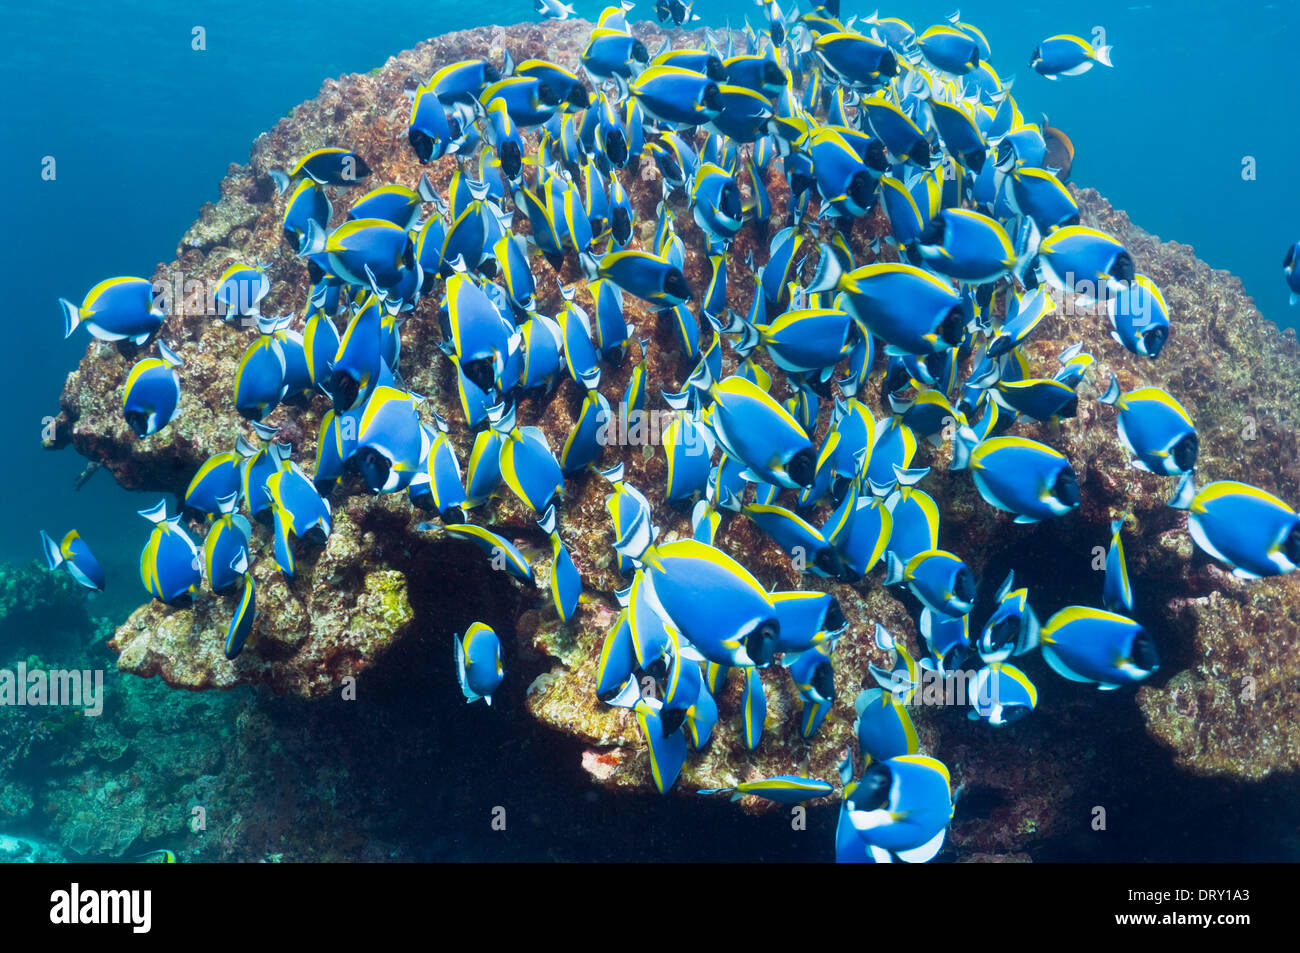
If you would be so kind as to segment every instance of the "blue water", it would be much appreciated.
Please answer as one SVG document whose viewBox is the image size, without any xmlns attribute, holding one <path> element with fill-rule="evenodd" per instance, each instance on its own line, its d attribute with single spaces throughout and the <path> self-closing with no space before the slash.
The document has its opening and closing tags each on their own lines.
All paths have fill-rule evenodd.
<svg viewBox="0 0 1300 953">
<path fill-rule="evenodd" d="M 0 418 L 6 465 L 0 472 L 0 497 L 14 502 L 0 538 L 0 560 L 34 557 L 40 527 L 61 533 L 73 524 L 91 541 L 122 540 L 118 548 L 100 542 L 113 593 L 132 601 L 138 548 L 148 529 L 133 511 L 148 502 L 123 494 L 106 475 L 97 475 L 76 495 L 70 489 L 84 462 L 72 452 L 47 453 L 38 445 L 42 418 L 55 413 L 62 380 L 87 345 L 84 331 L 64 342 L 58 297 L 78 300 L 96 281 L 114 274 L 150 275 L 156 262 L 172 260 L 176 242 L 204 202 L 218 199 L 218 184 L 230 163 L 246 162 L 251 141 L 298 103 L 315 95 L 323 78 L 372 68 L 430 35 L 473 26 L 535 19 L 530 3 L 390 2 L 368 6 L 361 16 L 354 4 L 278 5 L 235 0 L 177 5 L 155 2 L 5 4 L 6 54 L 0 62 L 0 81 L 10 93 L 0 105 L 2 180 L 16 185 L 0 244 L 9 280 L 7 411 Z M 1280 268 L 1285 249 L 1300 236 L 1291 166 L 1300 138 L 1278 102 L 1294 76 L 1292 54 L 1300 29 L 1300 12 L 1276 3 L 1091 4 L 1061 3 L 1027 5 L 968 4 L 962 15 L 986 31 L 1001 75 L 1016 75 L 1015 95 L 1030 118 L 1042 111 L 1076 143 L 1075 183 L 1095 186 L 1149 231 L 1193 245 L 1202 259 L 1239 275 L 1265 315 L 1281 323 L 1294 322 Z M 1100 26 L 1114 49 L 1115 68 L 1050 83 L 1024 66 L 1037 41 L 1059 31 L 1089 36 Z M 700 1 L 695 6 L 710 26 L 762 15 L 753 3 Z M 945 2 L 883 5 L 882 15 L 898 15 L 921 28 L 952 11 Z M 40 173 L 44 156 L 55 157 L 57 179 L 43 182 Z M 206 29 L 206 51 L 191 49 L 193 27 Z M 578 1 L 578 12 L 593 19 L 605 4 Z M 1257 178 L 1242 180 L 1244 156 L 1254 156 Z M 643 0 L 632 16 L 652 17 L 653 5 Z M 845 0 L 844 16 L 872 8 Z M 1218 36 L 1242 38 L 1243 44 L 1221 44 Z"/>
</svg>

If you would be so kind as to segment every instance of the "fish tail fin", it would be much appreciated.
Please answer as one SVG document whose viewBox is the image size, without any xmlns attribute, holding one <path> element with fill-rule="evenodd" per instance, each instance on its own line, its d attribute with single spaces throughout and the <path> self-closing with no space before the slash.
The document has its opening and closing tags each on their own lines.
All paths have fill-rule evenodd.
<svg viewBox="0 0 1300 953">
<path fill-rule="evenodd" d="M 625 465 L 621 462 L 612 467 L 602 470 L 597 471 L 605 480 L 613 485 L 617 485 L 623 481 L 625 470 Z"/>
<path fill-rule="evenodd" d="M 688 388 L 694 387 L 707 393 L 712 387 L 714 382 L 706 361 L 701 361 L 697 367 L 691 374 L 687 381 Z"/>
<path fill-rule="evenodd" d="M 282 194 L 287 190 L 290 183 L 290 178 L 286 173 L 280 170 L 270 170 L 269 174 L 275 185 L 278 194 Z"/>
<path fill-rule="evenodd" d="M 960 426 L 956 432 L 953 442 L 953 457 L 949 467 L 950 471 L 964 470 L 969 466 L 971 453 L 978 443 L 978 437 L 973 429 L 968 426 Z"/>
<path fill-rule="evenodd" d="M 1113 47 L 1109 45 L 1104 45 L 1099 47 L 1095 50 L 1094 57 L 1095 61 L 1104 66 L 1108 67 L 1112 67 L 1111 54 Z"/>
<path fill-rule="evenodd" d="M 580 267 L 585 277 L 589 282 L 598 279 L 599 263 L 594 253 L 588 250 L 580 253 L 578 257 Z"/>
<path fill-rule="evenodd" d="M 662 396 L 664 400 L 673 411 L 681 411 L 686 410 L 689 403 L 691 392 L 689 388 L 680 392 L 673 392 L 665 390 L 661 391 Z"/>
<path fill-rule="evenodd" d="M 1189 509 L 1196 494 L 1196 488 L 1193 473 L 1187 473 L 1181 479 L 1173 495 L 1166 504 L 1175 509 Z"/>
<path fill-rule="evenodd" d="M 537 524 L 541 530 L 549 536 L 553 536 L 556 531 L 556 515 L 554 505 L 550 504 L 546 509 L 541 518 L 537 520 Z"/>
<path fill-rule="evenodd" d="M 1098 399 L 1103 403 L 1114 406 L 1119 404 L 1120 398 L 1120 388 L 1116 376 L 1112 373 L 1109 384 L 1106 390 Z"/>
<path fill-rule="evenodd" d="M 761 335 L 757 328 L 736 314 L 741 324 L 741 338 L 735 344 L 733 348 L 741 359 L 748 358 L 761 342 Z"/>
<path fill-rule="evenodd" d="M 506 78 L 514 75 L 516 67 L 515 61 L 509 50 L 505 50 L 503 54 L 503 63 L 501 71 L 501 77 Z"/>
<path fill-rule="evenodd" d="M 509 436 L 516 428 L 516 409 L 513 405 L 509 407 L 502 403 L 498 403 L 488 407 L 486 411 L 492 429 L 503 436 Z"/>
<path fill-rule="evenodd" d="M 63 564 L 65 560 L 58 544 L 42 529 L 40 532 L 42 546 L 47 565 L 50 570 L 56 570 Z"/>
<path fill-rule="evenodd" d="M 417 188 L 418 193 L 423 202 L 433 202 L 438 198 L 437 193 L 428 178 L 427 174 L 422 172 Z"/>
<path fill-rule="evenodd" d="M 821 243 L 819 247 L 821 253 L 819 261 L 811 283 L 805 290 L 810 294 L 829 292 L 841 288 L 845 280 L 845 275 L 842 264 L 832 248 L 827 243 Z"/>
<path fill-rule="evenodd" d="M 79 325 L 81 321 L 80 309 L 69 301 L 61 298 L 59 301 L 64 313 L 64 320 L 65 338 L 70 337 Z"/>
<path fill-rule="evenodd" d="M 904 581 L 905 569 L 901 559 L 892 551 L 887 554 L 887 572 L 885 577 L 882 582 L 882 585 L 887 586 L 895 585 Z"/>
<path fill-rule="evenodd" d="M 324 229 L 313 219 L 308 221 L 306 232 L 302 239 L 298 253 L 298 257 L 305 257 L 311 255 L 319 254 L 325 250 L 327 239 Z"/>
<path fill-rule="evenodd" d="M 155 524 L 160 524 L 166 521 L 166 500 L 164 499 L 159 501 L 156 505 L 150 508 L 139 510 L 138 513 Z"/>
</svg>

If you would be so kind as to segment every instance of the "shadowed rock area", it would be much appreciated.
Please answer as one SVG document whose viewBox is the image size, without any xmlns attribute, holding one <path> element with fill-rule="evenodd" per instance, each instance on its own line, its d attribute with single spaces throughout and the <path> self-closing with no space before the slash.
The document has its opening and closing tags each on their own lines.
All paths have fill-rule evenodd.
<svg viewBox="0 0 1300 953">
<path fill-rule="evenodd" d="M 1040 324 L 1024 351 L 1035 372 L 1050 377 L 1060 351 L 1079 341 L 1096 358 L 1075 417 L 1056 425 L 1018 423 L 1012 432 L 1058 447 L 1077 473 L 1084 505 L 1051 523 L 1023 527 L 982 501 L 966 473 L 947 473 L 950 447 L 923 444 L 913 465 L 934 467 L 923 488 L 940 504 L 940 546 L 963 556 L 981 583 L 974 629 L 1010 568 L 1043 620 L 1066 604 L 1100 604 L 1102 574 L 1093 568 L 1094 548 L 1108 545 L 1110 521 L 1127 512 L 1125 543 L 1136 599 L 1134 615 L 1159 641 L 1164 666 L 1136 692 L 1100 693 L 1055 677 L 1035 654 L 1022 665 L 1040 689 L 1038 710 L 1021 723 L 996 731 L 944 706 L 913 709 L 923 750 L 945 761 L 965 790 L 950 840 L 960 855 L 1001 854 L 1087 829 L 1090 808 L 1119 787 L 1193 774 L 1250 782 L 1300 769 L 1300 577 L 1239 582 L 1193 547 L 1183 513 L 1165 506 L 1175 481 L 1131 468 L 1115 430 L 1115 410 L 1094 400 L 1114 372 L 1124 391 L 1151 384 L 1173 393 L 1197 423 L 1200 442 L 1197 482 L 1242 478 L 1291 502 L 1300 500 L 1296 423 L 1300 356 L 1295 335 L 1262 318 L 1236 278 L 1199 262 L 1190 247 L 1149 236 L 1092 189 L 1073 189 L 1084 221 L 1117 237 L 1165 294 L 1174 328 L 1157 362 L 1137 357 L 1112 340 L 1105 313 L 1059 310 Z M 558 525 L 591 597 L 568 626 L 560 624 L 549 596 L 550 547 L 530 512 L 507 490 L 470 517 L 521 544 L 538 573 L 535 591 L 492 569 L 477 548 L 416 526 L 425 518 L 401 495 L 373 497 L 358 480 L 334 491 L 334 531 L 323 549 L 299 545 L 299 575 L 287 584 L 272 559 L 269 531 L 254 531 L 258 612 L 254 642 L 232 663 L 221 650 L 235 599 L 199 592 L 191 609 L 143 604 L 113 637 L 120 669 L 195 690 L 255 684 L 306 698 L 324 696 L 414 633 L 448 647 L 429 659 L 431 679 L 456 692 L 449 637 L 479 618 L 492 624 L 518 655 L 500 691 L 522 695 L 533 718 L 587 745 L 581 764 L 596 782 L 611 788 L 650 788 L 648 757 L 631 713 L 598 703 L 593 690 L 601 640 L 617 613 L 613 592 L 627 583 L 615 571 L 604 479 L 587 472 L 567 479 Z M 160 433 L 137 440 L 121 414 L 122 386 L 135 358 L 95 340 L 65 384 L 53 446 L 68 446 L 106 466 L 124 487 L 180 495 L 203 460 L 253 431 L 233 408 L 234 368 L 256 331 L 223 323 L 187 295 L 192 281 L 210 289 L 230 263 L 262 262 L 272 283 L 263 314 L 302 313 L 310 287 L 306 266 L 280 236 L 285 205 L 268 176 L 314 148 L 347 145 L 374 170 L 363 188 L 331 190 L 335 227 L 367 188 L 391 182 L 414 186 L 423 170 L 444 196 L 457 163 L 448 157 L 421 168 L 407 142 L 408 89 L 453 60 L 543 57 L 575 69 L 591 24 L 572 21 L 450 33 L 403 52 L 370 74 L 335 79 L 254 143 L 248 166 L 231 166 L 217 204 L 208 204 L 153 279 L 178 289 L 161 336 L 183 357 L 181 415 Z M 837 698 L 832 714 L 810 743 L 798 735 L 800 701 L 784 668 L 764 670 L 769 719 L 761 747 L 749 754 L 739 739 L 740 680 L 735 673 L 718 698 L 720 718 L 711 747 L 689 758 L 676 790 L 689 791 L 794 771 L 833 780 L 846 745 L 855 744 L 853 701 L 871 665 L 888 663 L 870 637 L 877 621 L 919 653 L 915 600 L 882 589 L 880 568 L 855 586 L 800 575 L 783 552 L 745 517 L 727 515 L 716 540 L 770 589 L 829 588 L 837 597 L 850 626 L 834 652 Z M 437 349 L 439 289 L 420 301 L 402 330 L 401 370 L 410 388 L 447 420 L 462 466 L 474 441 L 458 404 L 454 367 Z M 630 295 L 624 313 L 649 343 L 647 408 L 662 408 L 659 390 L 681 390 L 691 369 L 666 321 Z M 661 447 L 606 447 L 601 465 L 626 464 L 627 479 L 650 497 L 665 541 L 690 534 L 689 513 L 662 502 L 667 466 Z M 557 451 L 573 424 L 583 394 L 567 377 L 553 392 L 519 402 L 519 421 L 539 425 Z M 307 408 L 281 405 L 267 417 L 310 473 L 327 398 L 318 394 Z M 766 245 L 746 226 L 729 252 L 728 305 L 746 314 L 753 286 L 745 255 L 766 261 Z M 563 307 L 555 278 L 578 287 L 577 302 L 592 310 L 590 297 L 571 253 L 559 275 L 537 254 L 538 311 L 553 315 Z M 648 240 L 662 187 L 648 158 L 637 175 L 620 174 L 638 213 L 638 235 Z M 687 279 L 698 292 L 706 283 L 710 266 L 680 190 L 670 199 L 687 245 Z M 855 224 L 850 241 L 860 264 L 870 261 L 869 239 L 889 232 L 883 209 Z M 635 346 L 620 370 L 607 369 L 600 390 L 616 405 L 637 357 Z M 789 194 L 775 166 L 767 181 L 778 220 Z M 862 401 L 881 416 L 883 358 Z M 657 32 L 639 23 L 634 29 L 652 50 L 661 43 Z M 814 248 L 818 223 L 808 222 L 805 250 Z M 749 797 L 741 806 L 758 812 L 773 806 Z M 726 348 L 724 374 L 735 368 L 735 354 Z M 780 373 L 774 396 L 789 396 Z"/>
</svg>

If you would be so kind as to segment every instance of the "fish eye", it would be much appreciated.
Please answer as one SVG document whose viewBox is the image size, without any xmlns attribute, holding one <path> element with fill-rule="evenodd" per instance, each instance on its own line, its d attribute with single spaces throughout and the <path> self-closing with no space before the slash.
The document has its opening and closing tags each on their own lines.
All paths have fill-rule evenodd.
<svg viewBox="0 0 1300 953">
<path fill-rule="evenodd" d="M 861 208 L 871 207 L 874 189 L 874 183 L 867 171 L 859 170 L 851 179 L 848 192 L 854 203 Z"/>
<path fill-rule="evenodd" d="M 778 643 L 779 625 L 775 620 L 768 620 L 750 633 L 744 640 L 746 651 L 752 661 L 759 667 L 765 666 L 772 661 Z"/>
<path fill-rule="evenodd" d="M 364 447 L 357 453 L 357 465 L 363 479 L 373 492 L 379 492 L 387 483 L 391 469 L 391 463 L 384 455 L 371 447 Z"/>
<path fill-rule="evenodd" d="M 466 377 L 482 390 L 486 392 L 494 386 L 495 377 L 491 358 L 484 358 L 467 362 L 462 365 L 462 369 Z"/>
<path fill-rule="evenodd" d="M 569 104 L 578 109 L 585 109 L 589 107 L 590 103 L 590 97 L 585 87 L 579 83 L 575 83 L 571 88 L 568 94 L 567 100 Z"/>
<path fill-rule="evenodd" d="M 663 736 L 667 737 L 677 731 L 684 722 L 686 713 L 685 709 L 675 708 L 671 709 L 665 708 L 661 710 L 660 717 Z"/>
<path fill-rule="evenodd" d="M 124 415 L 128 423 L 137 437 L 142 438 L 147 436 L 148 424 L 148 415 L 142 411 L 128 411 Z"/>
<path fill-rule="evenodd" d="M 868 767 L 861 781 L 851 797 L 852 809 L 859 811 L 871 811 L 880 809 L 886 806 L 892 781 L 892 772 L 884 761 L 875 761 Z"/>
<path fill-rule="evenodd" d="M 500 81 L 501 76 L 498 70 L 491 64 L 483 62 L 483 74 L 486 86 Z"/>
<path fill-rule="evenodd" d="M 1283 544 L 1283 548 L 1287 559 L 1296 565 L 1300 566 L 1300 522 L 1293 527 Z"/>
<path fill-rule="evenodd" d="M 680 270 L 674 268 L 665 278 L 664 287 L 669 296 L 686 301 L 692 300 L 692 293 L 684 275 Z"/>
<path fill-rule="evenodd" d="M 539 81 L 537 90 L 538 100 L 545 105 L 550 106 L 558 106 L 561 100 L 559 96 L 556 92 L 549 84 Z"/>
<path fill-rule="evenodd" d="M 823 630 L 830 632 L 835 632 L 845 627 L 847 622 L 837 598 L 832 595 L 822 622 Z"/>
<path fill-rule="evenodd" d="M 612 225 L 614 235 L 620 244 L 625 244 L 631 238 L 631 222 L 629 213 L 626 208 L 618 207 L 613 210 Z"/>
<path fill-rule="evenodd" d="M 1112 270 L 1114 278 L 1125 283 L 1132 281 L 1135 276 L 1135 266 L 1132 258 L 1126 251 L 1122 251 L 1117 254 L 1114 265 Z"/>
<path fill-rule="evenodd" d="M 886 50 L 880 60 L 880 74 L 886 76 L 895 76 L 899 71 L 897 60 L 892 51 Z"/>
<path fill-rule="evenodd" d="M 1195 433 L 1189 433 L 1176 444 L 1173 450 L 1173 458 L 1179 469 L 1185 472 L 1190 471 L 1194 468 L 1197 459 L 1199 447 L 1199 439 Z"/>
<path fill-rule="evenodd" d="M 510 179 L 517 179 L 522 169 L 522 156 L 517 142 L 510 141 L 502 144 L 499 154 L 501 160 L 502 168 Z"/>
<path fill-rule="evenodd" d="M 900 362 L 891 362 L 887 372 L 884 385 L 887 393 L 896 394 L 907 389 L 911 384 L 910 376 L 904 364 Z"/>
<path fill-rule="evenodd" d="M 466 515 L 462 508 L 458 506 L 446 508 L 440 513 L 444 524 L 463 524 L 466 520 Z"/>
<path fill-rule="evenodd" d="M 814 451 L 810 448 L 804 448 L 797 452 L 791 459 L 787 465 L 787 473 L 799 486 L 808 487 L 812 486 L 815 477 L 816 461 Z"/>
<path fill-rule="evenodd" d="M 1144 671 L 1151 672 L 1156 670 L 1159 666 L 1159 659 L 1154 641 L 1145 630 L 1140 629 L 1134 638 L 1130 651 L 1131 659 L 1136 666 Z"/>
<path fill-rule="evenodd" d="M 632 44 L 632 56 L 637 62 L 644 63 L 648 62 L 649 58 L 647 49 L 641 41 L 637 40 Z"/>
<path fill-rule="evenodd" d="M 1018 705 L 1010 707 L 1004 707 L 1002 710 L 1002 725 L 1011 724 L 1021 720 L 1033 710 L 1027 706 Z"/>
<path fill-rule="evenodd" d="M 721 112 L 724 108 L 719 87 L 714 82 L 710 82 L 705 87 L 702 98 L 703 103 L 709 110 L 714 111 Z"/>
<path fill-rule="evenodd" d="M 963 307 L 959 304 L 952 308 L 942 322 L 939 329 L 939 334 L 942 340 L 950 346 L 955 347 L 961 344 L 965 334 L 966 318 Z"/>
<path fill-rule="evenodd" d="M 1018 619 L 1012 616 L 1004 616 L 991 629 L 982 646 L 986 652 L 996 651 L 1018 640 L 1020 631 L 1020 623 Z"/>
<path fill-rule="evenodd" d="M 622 166 L 628 160 L 628 149 L 626 139 L 622 130 L 612 130 L 605 138 L 607 156 L 615 166 Z"/>
<path fill-rule="evenodd" d="M 881 140 L 873 138 L 866 149 L 865 164 L 872 170 L 882 174 L 888 171 L 890 167 L 884 144 Z"/>
<path fill-rule="evenodd" d="M 835 696 L 833 668 L 829 662 L 822 662 L 816 667 L 811 680 L 812 686 L 819 696 L 828 700 L 834 700 Z"/>
<path fill-rule="evenodd" d="M 832 546 L 827 546 L 818 552 L 814 560 L 814 565 L 829 577 L 840 578 L 844 571 L 844 565 L 837 551 Z"/>
<path fill-rule="evenodd" d="M 719 207 L 721 211 L 730 217 L 738 219 L 742 213 L 741 195 L 738 187 L 734 182 L 730 181 L 724 185 L 719 198 Z"/>
<path fill-rule="evenodd" d="M 784 73 L 777 64 L 770 61 L 765 62 L 763 72 L 764 84 L 773 86 L 782 87 L 786 85 L 786 79 Z"/>
<path fill-rule="evenodd" d="M 663 680 L 667 674 L 667 660 L 665 656 L 660 656 L 643 668 L 642 672 L 646 676 L 657 680 Z"/>
<path fill-rule="evenodd" d="M 1077 507 L 1080 503 L 1079 489 L 1075 475 L 1072 469 L 1067 465 L 1059 474 L 1053 486 L 1053 496 L 1061 503 L 1071 508 Z"/>
<path fill-rule="evenodd" d="M 1144 343 L 1148 356 L 1153 360 L 1157 357 L 1165 342 L 1168 334 L 1168 329 L 1163 327 L 1158 327 L 1147 331 L 1143 336 Z"/>
<path fill-rule="evenodd" d="M 725 82 L 728 74 L 720 58 L 712 54 L 708 59 L 705 70 L 705 75 L 716 82 L 721 83 Z"/>
<path fill-rule="evenodd" d="M 973 603 L 976 595 L 976 588 L 974 578 L 969 568 L 963 565 L 957 572 L 954 580 L 953 589 L 954 593 L 961 602 L 967 604 Z"/>
</svg>

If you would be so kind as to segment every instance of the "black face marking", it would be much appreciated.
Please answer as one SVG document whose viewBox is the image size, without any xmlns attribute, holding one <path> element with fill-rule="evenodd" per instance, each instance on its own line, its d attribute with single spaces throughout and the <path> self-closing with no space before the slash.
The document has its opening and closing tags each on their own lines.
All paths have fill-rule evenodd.
<svg viewBox="0 0 1300 953">
<path fill-rule="evenodd" d="M 962 566 L 957 572 L 954 579 L 953 588 L 954 595 L 964 604 L 970 604 L 974 602 L 976 591 L 976 587 L 974 577 L 968 567 Z"/>
<path fill-rule="evenodd" d="M 860 170 L 851 178 L 847 193 L 857 207 L 863 210 L 873 208 L 874 202 L 875 182 L 866 171 Z"/>
<path fill-rule="evenodd" d="M 1131 659 L 1136 666 L 1144 671 L 1150 672 L 1156 670 L 1159 665 L 1159 657 L 1154 641 L 1145 630 L 1139 630 L 1133 641 L 1130 652 Z"/>
<path fill-rule="evenodd" d="M 965 334 L 966 316 L 962 305 L 957 305 L 952 308 L 939 327 L 939 337 L 952 348 L 961 344 Z"/>
<path fill-rule="evenodd" d="M 794 482 L 800 486 L 811 487 L 815 479 L 816 459 L 815 454 L 812 448 L 804 448 L 797 452 L 791 459 L 787 465 L 787 473 Z"/>
<path fill-rule="evenodd" d="M 1147 331 L 1142 337 L 1148 356 L 1153 360 L 1157 358 L 1168 336 L 1168 329 L 1164 327 L 1158 327 Z"/>
<path fill-rule="evenodd" d="M 660 717 L 663 735 L 665 738 L 678 730 L 684 722 L 686 713 L 685 709 L 675 708 L 671 709 L 665 708 L 660 711 Z"/>
<path fill-rule="evenodd" d="M 813 672 L 813 679 L 811 683 L 813 690 L 828 701 L 835 701 L 835 672 L 829 662 L 821 662 Z"/>
<path fill-rule="evenodd" d="M 1113 277 L 1122 282 L 1129 282 L 1133 280 L 1135 276 L 1135 266 L 1132 258 L 1126 251 L 1122 251 L 1117 254 L 1113 268 Z"/>
<path fill-rule="evenodd" d="M 843 628 L 848 623 L 837 599 L 832 595 L 826 612 L 824 616 L 822 625 L 824 630 L 830 632 L 834 632 Z"/>
<path fill-rule="evenodd" d="M 832 578 L 841 578 L 844 572 L 844 566 L 838 552 L 832 547 L 827 546 L 818 552 L 814 560 L 814 565 L 828 576 Z"/>
<path fill-rule="evenodd" d="M 522 171 L 522 156 L 518 142 L 508 141 L 502 144 L 498 153 L 501 163 L 501 168 L 510 180 L 517 179 Z"/>
<path fill-rule="evenodd" d="M 1071 508 L 1076 508 L 1080 503 L 1080 495 L 1076 477 L 1072 469 L 1067 465 L 1057 477 L 1052 490 L 1053 496 L 1062 504 Z"/>
<path fill-rule="evenodd" d="M 892 774 L 887 764 L 882 761 L 877 761 L 872 763 L 864 774 L 861 782 L 851 796 L 851 803 L 854 810 L 867 812 L 884 808 L 888 802 L 889 791 L 892 783 Z"/>
<path fill-rule="evenodd" d="M 1173 448 L 1172 455 L 1176 466 L 1183 472 L 1191 471 L 1194 467 L 1198 456 L 1199 442 L 1196 433 L 1189 433 L 1180 440 Z"/>
<path fill-rule="evenodd" d="M 433 154 L 434 146 L 434 140 L 426 133 L 412 127 L 408 133 L 408 140 L 417 157 L 421 164 L 425 164 L 429 162 Z"/>
<path fill-rule="evenodd" d="M 125 417 L 128 423 L 137 437 L 142 438 L 147 435 L 148 423 L 148 414 L 142 411 L 129 411 L 125 413 Z"/>
<path fill-rule="evenodd" d="M 744 641 L 747 653 L 756 666 L 763 666 L 769 664 L 773 659 L 778 641 L 779 631 L 779 624 L 774 620 L 769 620 L 749 634 Z"/>
<path fill-rule="evenodd" d="M 347 372 L 342 370 L 337 370 L 332 373 L 328 383 L 326 389 L 333 399 L 335 412 L 346 411 L 356 404 L 360 388 L 359 382 Z"/>
<path fill-rule="evenodd" d="M 625 207 L 615 207 L 612 214 L 611 226 L 616 241 L 621 245 L 630 241 L 632 229 L 630 213 Z"/>
<path fill-rule="evenodd" d="M 692 293 L 684 275 L 680 270 L 674 268 L 665 276 L 664 285 L 664 291 L 672 297 L 684 301 L 691 301 Z"/>
<path fill-rule="evenodd" d="M 369 488 L 374 492 L 380 492 L 386 484 L 391 470 L 391 464 L 389 460 L 372 447 L 362 447 L 356 454 L 357 467 L 359 472 Z"/>
</svg>

